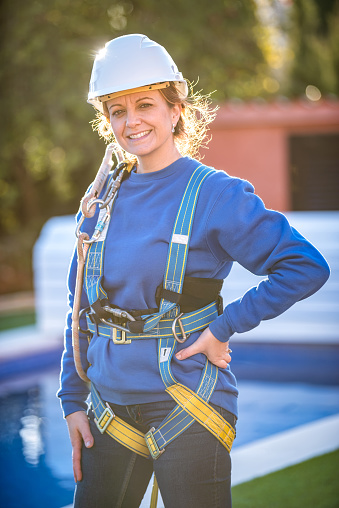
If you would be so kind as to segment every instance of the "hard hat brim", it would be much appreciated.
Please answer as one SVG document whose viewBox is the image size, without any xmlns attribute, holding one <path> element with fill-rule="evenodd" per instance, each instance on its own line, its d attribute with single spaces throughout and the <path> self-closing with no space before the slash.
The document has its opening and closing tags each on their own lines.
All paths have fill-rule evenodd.
<svg viewBox="0 0 339 508">
<path fill-rule="evenodd" d="M 88 98 L 87 102 L 92 105 L 103 114 L 105 113 L 104 107 L 104 103 L 111 99 L 119 97 L 125 95 L 127 95 L 144 91 L 149 91 L 167 88 L 170 86 L 170 81 L 159 83 L 155 83 L 121 91 L 110 93 L 96 97 Z M 177 89 L 180 94 L 182 99 L 186 98 L 188 94 L 188 89 L 186 81 L 181 82 L 176 82 L 174 83 Z"/>
</svg>

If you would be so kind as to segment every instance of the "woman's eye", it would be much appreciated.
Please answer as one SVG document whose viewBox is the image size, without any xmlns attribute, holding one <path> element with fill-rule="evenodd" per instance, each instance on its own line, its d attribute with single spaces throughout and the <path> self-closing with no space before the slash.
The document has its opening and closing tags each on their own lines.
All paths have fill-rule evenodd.
<svg viewBox="0 0 339 508">
<path fill-rule="evenodd" d="M 144 103 L 139 106 L 144 109 L 145 108 L 147 108 L 153 105 L 149 103 Z"/>
<path fill-rule="evenodd" d="M 114 116 L 118 116 L 123 113 L 123 110 L 116 110 L 110 113 L 112 114 L 110 115 Z"/>
</svg>

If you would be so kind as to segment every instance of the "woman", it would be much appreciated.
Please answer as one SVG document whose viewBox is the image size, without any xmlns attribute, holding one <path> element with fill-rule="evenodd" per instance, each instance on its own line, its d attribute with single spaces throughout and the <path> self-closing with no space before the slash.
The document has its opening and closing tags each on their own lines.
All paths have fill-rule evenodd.
<svg viewBox="0 0 339 508">
<path fill-rule="evenodd" d="M 296 302 L 313 294 L 325 283 L 329 274 L 327 263 L 318 251 L 290 225 L 282 214 L 265 208 L 249 183 L 203 165 L 193 158 L 205 137 L 208 124 L 214 116 L 205 98 L 195 95 L 188 97 L 187 84 L 166 50 L 143 35 L 134 34 L 113 39 L 97 56 L 93 68 L 88 101 L 100 112 L 99 129 L 106 135 L 112 134 L 131 162 L 113 207 L 112 219 L 99 238 L 88 251 L 80 308 L 88 311 L 81 313 L 79 349 L 86 375 L 77 373 L 74 363 L 71 333 L 71 312 L 68 316 L 59 395 L 67 422 L 73 449 L 73 465 L 76 484 L 75 507 L 97 506 L 138 507 L 154 469 L 166 507 L 231 507 L 231 463 L 229 453 L 232 444 L 237 416 L 237 383 L 230 369 L 229 337 L 251 329 L 262 321 L 279 315 Z M 228 276 L 234 260 L 254 273 L 268 277 L 224 308 L 218 295 L 223 280 Z M 69 305 L 74 307 L 77 261 L 74 255 L 69 272 Z M 85 220 L 83 226 L 90 238 L 97 225 L 98 210 L 94 217 Z M 86 379 L 91 381 L 92 405 L 87 414 L 86 399 L 90 391 Z"/>
</svg>

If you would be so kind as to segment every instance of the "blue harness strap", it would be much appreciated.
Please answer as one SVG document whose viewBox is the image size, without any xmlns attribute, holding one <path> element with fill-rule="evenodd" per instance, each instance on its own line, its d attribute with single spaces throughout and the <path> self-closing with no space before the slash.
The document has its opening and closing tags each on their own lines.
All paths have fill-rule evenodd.
<svg viewBox="0 0 339 508">
<path fill-rule="evenodd" d="M 165 274 L 163 284 L 164 289 L 172 291 L 181 294 L 182 290 L 185 272 L 194 216 L 199 193 L 202 184 L 205 179 L 213 170 L 210 168 L 200 165 L 193 173 L 188 183 L 180 204 L 173 230 L 169 246 Z M 144 327 L 144 332 L 148 331 L 156 326 L 166 313 L 166 317 L 176 317 L 178 310 L 176 304 L 162 298 L 160 304 L 159 312 L 146 320 Z M 168 314 L 172 309 L 174 313 Z"/>
<path fill-rule="evenodd" d="M 91 385 L 91 400 L 93 412 L 95 416 L 96 425 L 101 433 L 107 432 L 110 436 L 123 445 L 127 447 L 132 451 L 146 458 L 149 457 L 149 452 L 143 433 L 115 415 L 109 405 L 105 405 L 93 383 Z"/>
<path fill-rule="evenodd" d="M 189 181 L 181 201 L 175 223 L 168 251 L 167 264 L 163 284 L 164 288 L 177 293 L 181 293 L 183 285 L 193 221 L 199 194 L 202 184 L 205 179 L 213 170 L 204 166 L 199 166 L 193 173 Z M 177 383 L 172 374 L 170 366 L 176 343 L 173 333 L 169 338 L 160 338 L 158 346 L 158 355 L 159 369 L 161 376 L 166 388 L 173 384 Z M 160 306 L 160 313 L 166 304 L 166 300 L 162 298 Z"/>
<path fill-rule="evenodd" d="M 106 237 L 109 224 L 109 220 L 103 224 L 102 219 L 106 212 L 104 208 L 100 210 L 97 222 L 96 229 L 100 231 L 100 234 L 96 240 L 90 244 L 87 254 L 85 272 L 85 287 L 90 307 L 99 300 L 107 299 L 107 294 L 101 284 L 103 275 L 104 261 L 104 250 Z M 111 184 L 113 177 L 111 173 L 108 180 L 107 187 Z"/>
</svg>

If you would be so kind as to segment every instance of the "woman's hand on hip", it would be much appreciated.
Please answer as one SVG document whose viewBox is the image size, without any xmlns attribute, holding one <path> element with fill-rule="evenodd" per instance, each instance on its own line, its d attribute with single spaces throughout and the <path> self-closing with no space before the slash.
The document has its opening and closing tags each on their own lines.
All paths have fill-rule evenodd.
<svg viewBox="0 0 339 508">
<path fill-rule="evenodd" d="M 224 343 L 218 340 L 211 332 L 209 328 L 206 328 L 192 345 L 182 350 L 175 355 L 178 360 L 183 360 L 195 354 L 200 353 L 205 354 L 209 361 L 220 368 L 226 368 L 231 361 L 229 342 Z"/>
<path fill-rule="evenodd" d="M 78 411 L 68 415 L 66 418 L 72 447 L 72 455 L 73 471 L 75 482 L 82 481 L 81 460 L 81 456 L 82 442 L 84 442 L 86 447 L 88 448 L 92 447 L 94 443 L 94 439 L 91 433 L 87 415 L 84 411 Z"/>
</svg>

